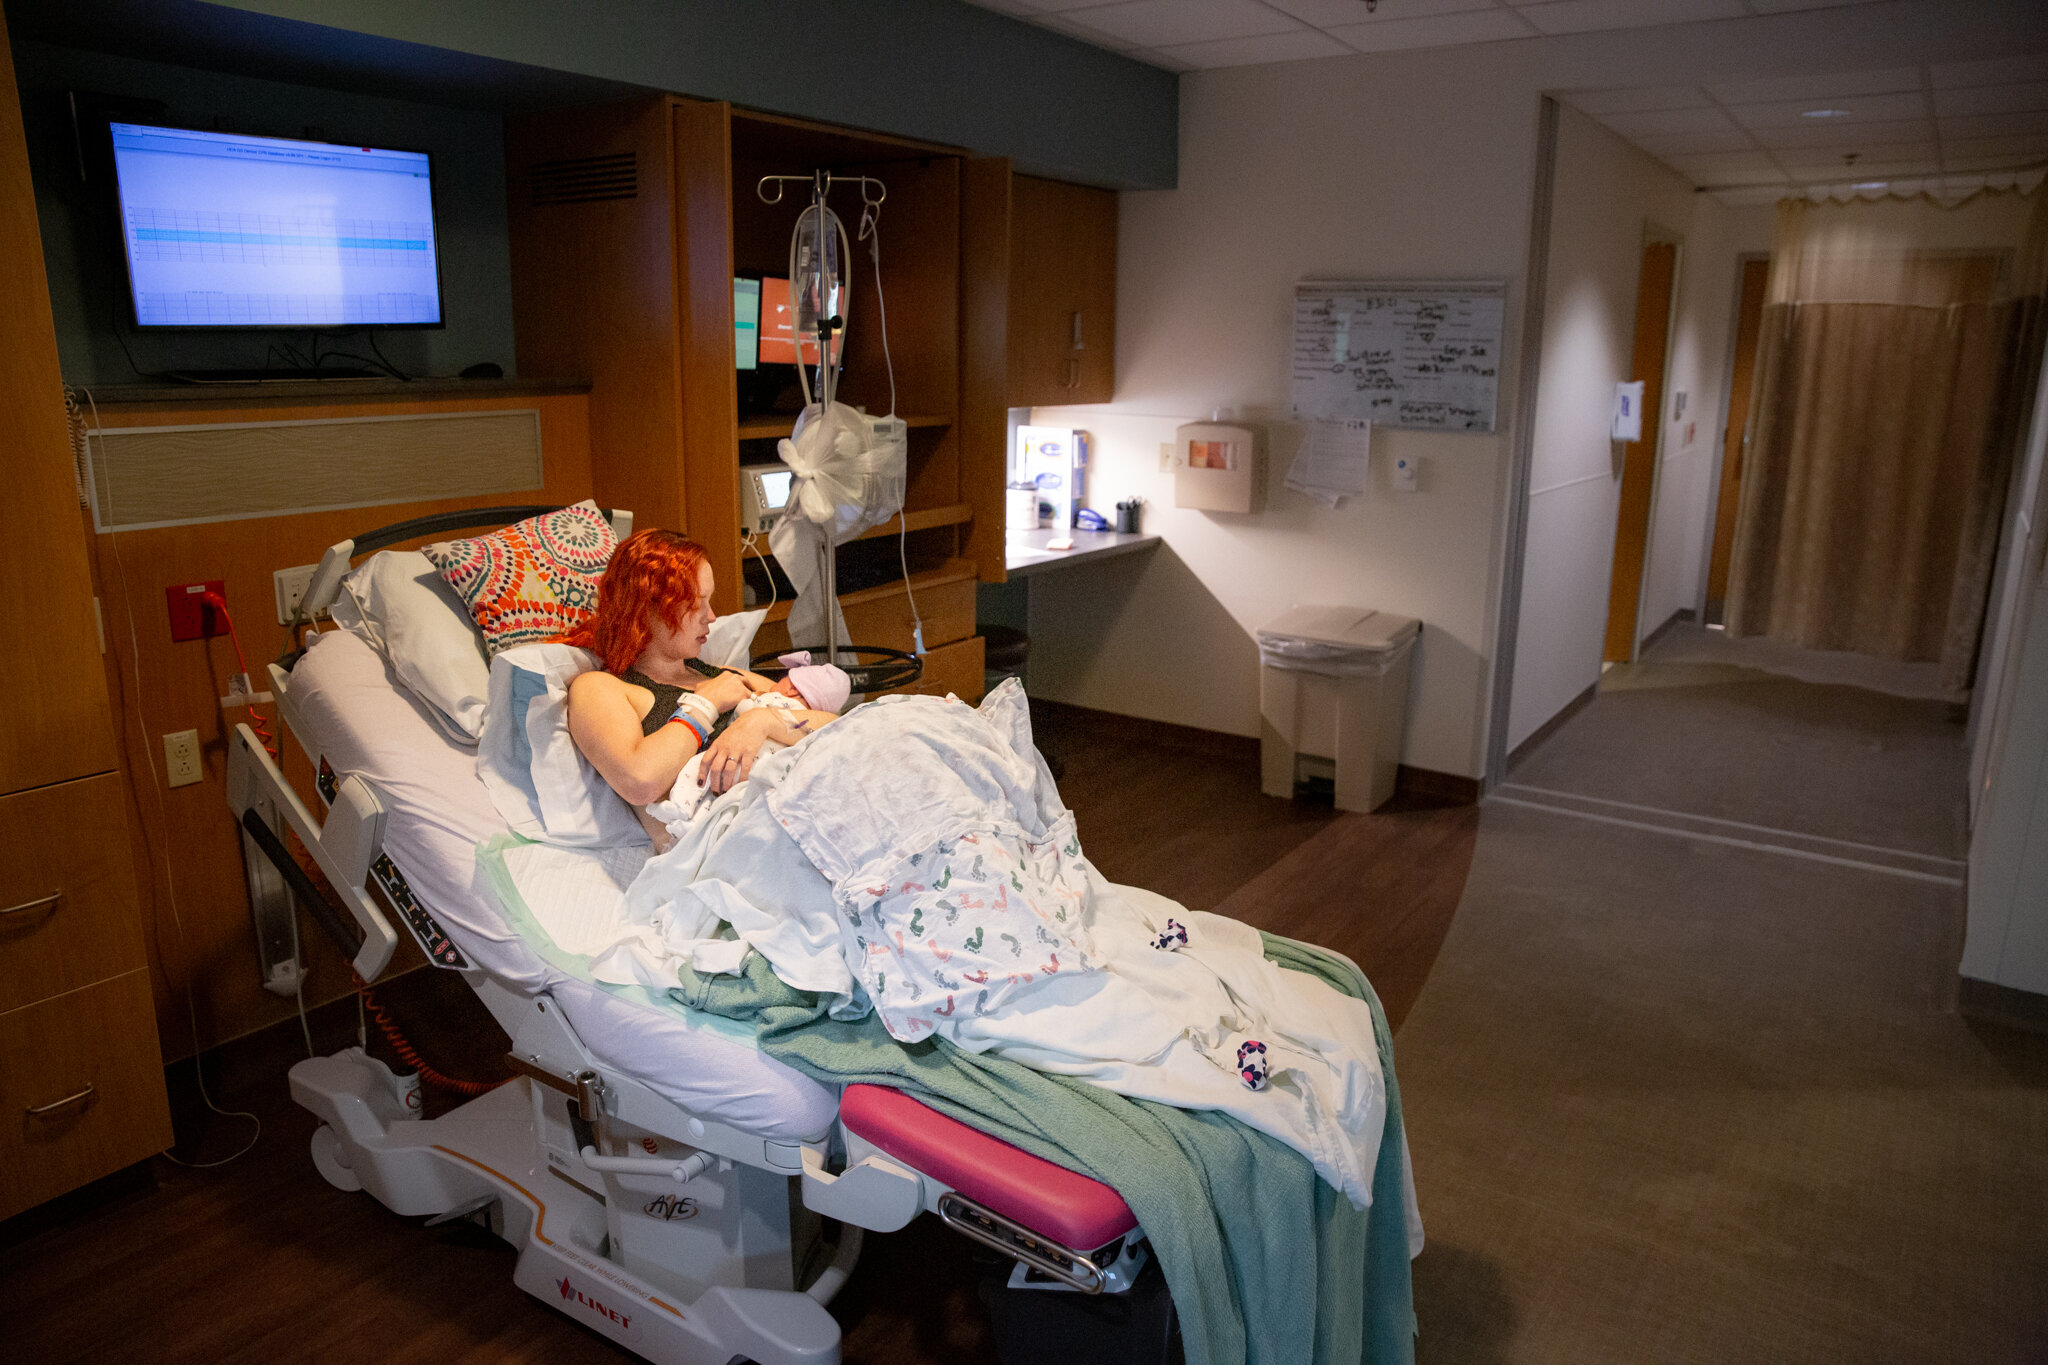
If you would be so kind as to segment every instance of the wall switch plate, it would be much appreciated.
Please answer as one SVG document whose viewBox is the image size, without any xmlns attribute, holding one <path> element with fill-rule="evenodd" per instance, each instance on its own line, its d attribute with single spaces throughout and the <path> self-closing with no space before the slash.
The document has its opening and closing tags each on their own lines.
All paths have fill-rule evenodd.
<svg viewBox="0 0 2048 1365">
<path fill-rule="evenodd" d="M 302 565 L 275 571 L 273 576 L 278 624 L 289 626 L 296 620 L 300 603 L 317 569 L 318 565 Z M 322 611 L 313 619 L 325 619 L 329 613 Z"/>
<path fill-rule="evenodd" d="M 1177 449 L 1175 443 L 1160 443 L 1159 450 L 1159 471 L 1163 473 L 1172 472 L 1177 464 Z"/>
<path fill-rule="evenodd" d="M 209 591 L 224 597 L 224 586 L 222 580 L 209 580 L 204 582 L 176 585 L 165 588 L 172 638 L 174 642 L 194 640 L 227 633 L 227 626 L 220 614 L 207 607 L 202 596 Z"/>
<path fill-rule="evenodd" d="M 1415 492 L 1418 488 L 1418 461 L 1417 457 L 1403 456 L 1395 459 L 1391 473 L 1391 481 L 1393 489 L 1398 492 Z"/>
<path fill-rule="evenodd" d="M 174 788 L 200 783 L 204 775 L 200 759 L 200 744 L 197 730 L 189 729 L 183 731 L 164 734 L 162 738 L 166 765 L 166 786 Z"/>
</svg>

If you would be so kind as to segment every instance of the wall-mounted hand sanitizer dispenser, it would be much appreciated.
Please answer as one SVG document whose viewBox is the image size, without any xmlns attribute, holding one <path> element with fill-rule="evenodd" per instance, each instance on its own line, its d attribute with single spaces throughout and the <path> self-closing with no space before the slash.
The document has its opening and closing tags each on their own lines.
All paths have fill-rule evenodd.
<svg viewBox="0 0 2048 1365">
<path fill-rule="evenodd" d="M 1175 505 L 1181 508 L 1244 513 L 1256 511 L 1260 486 L 1255 433 L 1249 428 L 1212 422 L 1188 424 L 1177 429 L 1174 468 Z"/>
</svg>

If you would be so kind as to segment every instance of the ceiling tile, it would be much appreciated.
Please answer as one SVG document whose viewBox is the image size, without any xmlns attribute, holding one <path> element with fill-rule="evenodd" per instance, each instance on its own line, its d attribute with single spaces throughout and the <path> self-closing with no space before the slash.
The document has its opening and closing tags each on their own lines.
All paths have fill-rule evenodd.
<svg viewBox="0 0 2048 1365">
<path fill-rule="evenodd" d="M 1945 160 L 1945 169 L 1962 172 L 2008 172 L 2024 170 L 2038 170 L 2038 157 L 2032 159 L 2034 165 L 2013 157 L 1965 157 Z"/>
<path fill-rule="evenodd" d="M 1910 163 L 1933 169 L 1939 164 L 1934 143 L 1908 143 L 1904 144 L 1882 144 L 1856 149 L 1857 165 Z M 1802 148 L 1784 150 L 1775 155 L 1776 160 L 1787 167 L 1843 166 L 1843 152 L 1833 149 Z"/>
<path fill-rule="evenodd" d="M 1768 148 L 1827 148 L 1856 151 L 1859 145 L 1927 141 L 1930 131 L 1928 121 L 1922 119 L 1875 122 L 1854 122 L 1850 120 L 1801 121 L 1797 124 L 1750 129 L 1759 143 Z"/>
<path fill-rule="evenodd" d="M 1139 45 L 1091 26 L 1075 15 L 1048 13 L 1034 16 L 1030 21 L 1041 27 L 1070 36 L 1084 43 L 1114 51 L 1127 52 L 1136 49 Z"/>
<path fill-rule="evenodd" d="M 1761 78 L 1714 84 L 1708 87 L 1716 98 L 1727 104 L 1754 104 L 1771 102 L 1833 99 L 1920 90 L 1921 82 L 1919 67 L 1908 67 L 1873 71 Z"/>
<path fill-rule="evenodd" d="M 1789 187 L 1760 185 L 1745 188 L 1715 192 L 1714 197 L 1720 203 L 1731 206 L 1762 205 L 1772 204 L 1785 197 Z"/>
<path fill-rule="evenodd" d="M 1299 30 L 1299 22 L 1254 0 L 1132 0 L 1128 3 L 1104 5 L 1072 13 L 1071 18 L 1092 28 L 1139 46 L 1158 48 L 1200 42 Z"/>
<path fill-rule="evenodd" d="M 1521 5 L 1518 11 L 1545 34 L 1561 34 L 1603 29 L 1644 27 L 1722 19 L 1748 17 L 1750 12 L 1740 0 L 1551 0 L 1547 3 Z"/>
<path fill-rule="evenodd" d="M 1930 68 L 1931 82 L 1938 89 L 1945 88 L 2032 82 L 2041 78 L 2043 71 L 2048 69 L 2048 53 L 2036 55 L 2014 56 L 1969 62 L 1937 65 Z"/>
<path fill-rule="evenodd" d="M 1191 62 L 1162 51 L 1140 48 L 1127 49 L 1126 55 L 1134 59 L 1166 70 L 1183 73 L 1199 69 Z"/>
<path fill-rule="evenodd" d="M 2018 158 L 2025 157 L 2048 158 L 2048 137 L 2037 135 L 2008 135 L 1999 137 L 1944 139 L 1942 145 L 1945 158 L 1952 160 L 1967 158 Z"/>
<path fill-rule="evenodd" d="M 1326 34 L 1307 29 L 1290 32 L 1163 47 L 1152 51 L 1187 62 L 1196 69 L 1211 69 L 1282 62 L 1352 54 L 1352 49 Z"/>
<path fill-rule="evenodd" d="M 1737 122 L 1752 129 L 1818 127 L 1851 129 L 1875 123 L 1926 119 L 1924 96 L 1918 90 L 1908 93 L 1846 97 L 1821 100 L 1804 99 L 1758 104 L 1731 105 L 1728 110 Z M 1823 119 L 1805 117 L 1807 112 L 1816 109 L 1846 110 L 1847 117 Z"/>
<path fill-rule="evenodd" d="M 1735 127 L 1719 108 L 1707 107 L 1625 112 L 1601 116 L 1601 121 L 1625 137 L 1633 137 L 1682 132 L 1726 132 Z"/>
<path fill-rule="evenodd" d="M 1703 131 L 1663 133 L 1628 138 L 1635 144 L 1655 156 L 1665 156 L 1746 151 L 1756 150 L 1756 143 L 1750 134 L 1731 126 L 1724 131 Z"/>
<path fill-rule="evenodd" d="M 1265 0 L 1268 4 L 1314 26 L 1324 29 L 1367 22 L 1381 22 L 1473 10 L 1495 8 L 1495 0 L 1380 0 L 1375 9 L 1368 10 L 1366 0 Z"/>
<path fill-rule="evenodd" d="M 1762 153 L 1749 152 L 1668 157 L 1662 159 L 1674 169 L 1697 182 L 1710 179 L 1728 183 L 1783 178 L 1782 171 L 1772 159 Z"/>
<path fill-rule="evenodd" d="M 1597 116 L 1615 113 L 1706 107 L 1711 103 L 1699 88 L 1688 86 L 1663 86 L 1642 88 L 1564 92 L 1561 98 L 1583 112 Z"/>
<path fill-rule="evenodd" d="M 1842 7 L 1849 5 L 1876 3 L 1880 0 L 1748 0 L 1758 13 L 1767 14 Z"/>
<path fill-rule="evenodd" d="M 1361 52 L 1410 49 L 1533 37 L 1533 30 L 1512 12 L 1497 8 L 1402 20 L 1393 20 L 1328 29 L 1329 33 Z"/>
<path fill-rule="evenodd" d="M 1937 90 L 1934 95 L 1936 114 L 1947 117 L 2043 110 L 2048 108 L 2048 80 L 2022 84 L 1982 86 Z"/>
<path fill-rule="evenodd" d="M 1972 138 L 2048 134 L 2048 111 L 1990 114 L 1938 119 L 1937 125 L 1943 142 Z"/>
</svg>

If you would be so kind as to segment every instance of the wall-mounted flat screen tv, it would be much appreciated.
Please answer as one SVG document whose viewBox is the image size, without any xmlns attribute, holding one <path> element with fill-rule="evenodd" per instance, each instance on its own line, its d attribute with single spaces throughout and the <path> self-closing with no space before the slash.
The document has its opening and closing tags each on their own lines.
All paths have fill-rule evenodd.
<svg viewBox="0 0 2048 1365">
<path fill-rule="evenodd" d="M 425 153 L 116 122 L 110 125 L 121 230 L 135 324 L 142 328 L 270 328 L 438 327 L 443 321 L 430 159 Z"/>
</svg>

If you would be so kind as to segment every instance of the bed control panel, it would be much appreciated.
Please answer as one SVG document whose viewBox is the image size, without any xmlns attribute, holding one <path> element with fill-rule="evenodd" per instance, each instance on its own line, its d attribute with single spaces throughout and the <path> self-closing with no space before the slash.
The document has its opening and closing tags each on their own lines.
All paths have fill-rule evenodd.
<svg viewBox="0 0 2048 1365">
<path fill-rule="evenodd" d="M 442 928 L 415 898 L 401 872 L 386 854 L 379 853 L 372 865 L 372 875 L 396 908 L 431 964 L 453 970 L 468 970 L 471 965 Z"/>
</svg>

